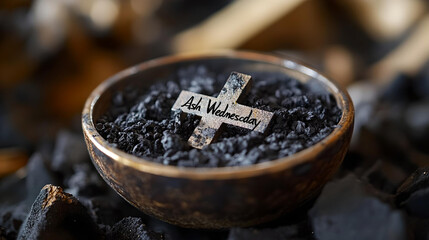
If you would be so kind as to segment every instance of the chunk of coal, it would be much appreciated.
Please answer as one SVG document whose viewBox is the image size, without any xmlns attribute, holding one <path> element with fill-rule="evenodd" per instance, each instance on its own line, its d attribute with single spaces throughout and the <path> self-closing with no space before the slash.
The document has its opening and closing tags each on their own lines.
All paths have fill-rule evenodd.
<svg viewBox="0 0 429 240">
<path fill-rule="evenodd" d="M 333 96 L 313 81 L 302 83 L 293 78 L 280 74 L 264 72 L 248 72 L 254 80 L 254 86 L 246 97 L 241 103 L 248 106 L 268 111 L 275 113 L 271 125 L 267 130 L 265 136 L 242 128 L 226 125 L 218 140 L 201 150 L 192 149 L 187 144 L 187 140 L 199 122 L 198 117 L 189 114 L 180 119 L 180 114 L 170 111 L 181 90 L 187 90 L 212 96 L 218 95 L 228 76 L 224 74 L 217 74 L 202 66 L 190 66 L 178 70 L 177 74 L 153 85 L 145 92 L 131 86 L 113 95 L 111 108 L 96 122 L 96 128 L 104 138 L 114 146 L 124 151 L 159 163 L 184 167 L 217 167 L 247 165 L 268 161 L 288 156 L 311 146 L 318 142 L 330 134 L 336 126 L 341 116 L 341 111 L 338 107 Z"/>
<path fill-rule="evenodd" d="M 414 85 L 414 90 L 418 96 L 419 97 L 423 99 L 429 99 L 429 61 L 427 61 L 425 65 L 421 68 L 421 70 L 416 77 Z"/>
<path fill-rule="evenodd" d="M 27 216 L 28 210 L 29 209 L 28 204 L 26 204 L 27 193 L 26 184 L 26 179 L 21 175 L 25 172 L 21 170 L 14 174 L 0 179 L 0 228 L 3 228 L 3 234 L 6 239 L 16 239 L 20 226 Z"/>
<path fill-rule="evenodd" d="M 103 196 L 93 197 L 89 199 L 85 198 L 81 198 L 80 200 L 84 206 L 86 206 L 93 219 L 99 224 L 113 225 L 120 220 L 124 216 L 123 211 L 114 200 L 118 196 L 105 195 L 107 196 Z"/>
<path fill-rule="evenodd" d="M 41 154 L 36 152 L 31 157 L 27 166 L 27 175 L 26 179 L 27 195 L 27 199 L 29 206 L 33 203 L 35 198 L 39 195 L 40 190 L 47 184 L 54 184 L 54 185 L 59 183 L 54 175 L 47 166 L 46 162 Z"/>
<path fill-rule="evenodd" d="M 429 239 L 429 219 L 424 219 L 416 217 L 410 217 L 408 218 L 409 226 L 409 239 L 418 240 L 425 240 Z"/>
<path fill-rule="evenodd" d="M 407 199 L 411 194 L 421 189 L 423 189 L 429 186 L 429 167 L 423 167 L 418 169 L 410 176 L 410 177 L 406 179 L 402 185 L 398 188 L 396 198 L 396 203 L 400 203 Z"/>
<path fill-rule="evenodd" d="M 17 239 L 90 239 L 92 240 L 101 238 L 101 234 L 98 227 L 88 213 L 86 208 L 75 198 L 71 195 L 65 192 L 59 187 L 51 185 L 46 185 L 40 192 L 32 206 L 29 214 L 22 226 Z"/>
<path fill-rule="evenodd" d="M 419 169 L 410 176 L 398 189 L 396 197 L 396 203 L 400 206 L 405 207 L 410 214 L 418 217 L 425 218 L 429 218 L 429 204 L 428 206 L 429 198 L 429 167 Z"/>
<path fill-rule="evenodd" d="M 352 85 L 347 88 L 349 94 L 352 99 L 354 105 L 355 111 L 354 133 L 352 136 L 351 142 L 350 149 L 355 150 L 360 147 L 359 143 L 362 137 L 362 128 L 366 125 L 371 121 L 374 114 L 375 109 L 378 96 L 378 90 L 375 85 L 370 83 L 364 82 L 359 82 Z"/>
<path fill-rule="evenodd" d="M 388 161 L 378 160 L 369 170 L 364 173 L 364 179 L 374 187 L 381 191 L 385 193 L 391 194 L 395 194 L 396 190 L 407 177 L 409 173 L 400 167 L 395 165 Z"/>
<path fill-rule="evenodd" d="M 316 238 L 321 240 L 336 239 L 357 239 L 361 240 L 368 239 L 390 239 L 395 240 L 406 239 L 406 229 L 404 216 L 400 211 L 391 209 L 389 205 L 370 195 L 366 191 L 359 181 L 353 175 L 349 175 L 344 178 L 327 184 L 313 207 L 309 212 L 315 235 Z"/>
<path fill-rule="evenodd" d="M 100 176 L 95 170 L 93 166 L 89 162 L 85 163 L 75 164 L 73 167 L 74 172 L 66 182 L 67 187 L 67 191 L 71 193 L 75 196 L 90 196 L 96 194 L 101 194 L 107 191 L 107 186 Z"/>
<path fill-rule="evenodd" d="M 265 228 L 261 229 L 253 228 L 235 228 L 231 229 L 227 240 L 258 240 L 263 239 L 290 240 L 294 240 L 305 239 L 303 238 L 297 237 L 298 233 L 298 228 L 295 226 L 281 226 L 283 227 L 271 228 L 273 229 Z"/>
<path fill-rule="evenodd" d="M 5 207 L 0 207 L 0 226 L 3 227 L 3 234 L 6 239 L 16 239 L 17 236 L 20 228 L 27 215 L 28 214 L 26 214 L 28 210 L 26 205 L 25 202 L 21 202 L 14 205 L 9 206 Z"/>
<path fill-rule="evenodd" d="M 51 165 L 53 170 L 58 171 L 65 173 L 70 173 L 72 170 L 74 164 L 86 162 L 89 160 L 89 156 L 82 135 L 73 133 L 68 131 L 62 131 L 58 133 L 54 151 Z"/>
<path fill-rule="evenodd" d="M 26 179 L 23 176 L 23 171 L 18 171 L 18 172 L 14 174 L 0 179 L 0 206 L 4 206 L 13 205 L 26 199 L 27 195 L 26 183 Z"/>
<path fill-rule="evenodd" d="M 126 217 L 112 227 L 111 232 L 107 235 L 107 239 L 116 240 L 158 240 L 165 239 L 163 235 L 150 230 L 147 227 L 140 218 L 132 217 Z"/>
<path fill-rule="evenodd" d="M 412 194 L 411 195 L 406 201 L 400 204 L 406 208 L 409 214 L 422 218 L 429 218 L 429 188 L 425 188 L 417 191 Z"/>
<path fill-rule="evenodd" d="M 407 102 L 412 98 L 413 94 L 413 89 L 412 78 L 404 74 L 398 74 L 389 85 L 386 86 L 383 90 L 380 97 L 382 101 L 391 102 L 401 103 L 405 103 Z"/>
<path fill-rule="evenodd" d="M 229 230 L 228 229 L 220 230 L 203 230 L 199 229 L 183 228 L 169 224 L 155 218 L 149 217 L 143 217 L 149 228 L 157 232 L 163 233 L 166 240 L 179 240 L 183 239 L 190 240 L 214 240 L 227 239 L 228 234 Z"/>
<path fill-rule="evenodd" d="M 406 133 L 415 147 L 421 151 L 429 155 L 429 101 L 425 101 L 421 101 L 408 105 L 408 106 L 405 112 L 405 124 L 407 129 Z"/>
<path fill-rule="evenodd" d="M 2 227 L 0 227 L 0 240 L 3 240 L 11 239 L 13 238 L 9 237 L 8 236 L 6 233 L 5 229 Z"/>
</svg>

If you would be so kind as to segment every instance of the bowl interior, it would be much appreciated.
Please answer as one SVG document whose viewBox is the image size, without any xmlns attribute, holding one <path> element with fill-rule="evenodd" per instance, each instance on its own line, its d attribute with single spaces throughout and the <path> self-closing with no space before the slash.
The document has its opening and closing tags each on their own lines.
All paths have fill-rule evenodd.
<svg viewBox="0 0 429 240">
<path fill-rule="evenodd" d="M 249 74 L 256 72 L 268 72 L 288 75 L 302 82 L 306 82 L 311 79 L 315 79 L 322 83 L 326 90 L 333 94 L 339 107 L 343 108 L 338 95 L 338 90 L 334 85 L 329 82 L 323 82 L 318 78 L 319 74 L 307 68 L 293 62 L 285 60 L 284 66 L 278 65 L 272 63 L 255 60 L 235 58 L 225 57 L 218 57 L 214 58 L 209 57 L 200 59 L 190 59 L 179 62 L 168 62 L 162 65 L 137 67 L 141 71 L 136 71 L 132 74 L 125 76 L 118 81 L 110 81 L 108 88 L 99 98 L 93 109 L 93 120 L 96 122 L 109 108 L 113 92 L 123 89 L 127 86 L 134 86 L 138 88 L 146 89 L 156 82 L 165 79 L 172 74 L 176 73 L 180 69 L 192 65 L 199 65 L 204 66 L 213 71 L 227 76 L 233 71 Z"/>
</svg>

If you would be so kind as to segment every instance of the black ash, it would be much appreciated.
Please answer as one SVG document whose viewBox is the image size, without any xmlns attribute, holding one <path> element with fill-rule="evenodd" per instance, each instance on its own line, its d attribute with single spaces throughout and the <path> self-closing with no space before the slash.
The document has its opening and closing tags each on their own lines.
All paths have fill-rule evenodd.
<svg viewBox="0 0 429 240">
<path fill-rule="evenodd" d="M 112 107 L 96 124 L 97 129 L 103 137 L 116 147 L 126 152 L 167 165 L 176 165 L 182 167 L 217 167 L 249 165 L 285 157 L 309 147 L 320 141 L 332 132 L 341 117 L 341 112 L 332 96 L 311 80 L 307 85 L 285 75 L 262 72 L 246 73 L 252 76 L 254 84 L 247 96 L 243 98 L 241 104 L 275 113 L 271 125 L 267 130 L 265 135 L 233 126 L 227 125 L 218 140 L 201 150 L 191 148 L 187 144 L 187 140 L 199 122 L 199 117 L 188 115 L 180 119 L 180 112 L 172 112 L 171 109 L 181 90 L 188 90 L 194 92 L 216 97 L 222 88 L 228 76 L 223 74 L 215 74 L 203 66 L 191 66 L 179 70 L 176 75 L 151 86 L 149 90 L 142 92 L 132 86 L 115 94 L 112 100 Z"/>
</svg>

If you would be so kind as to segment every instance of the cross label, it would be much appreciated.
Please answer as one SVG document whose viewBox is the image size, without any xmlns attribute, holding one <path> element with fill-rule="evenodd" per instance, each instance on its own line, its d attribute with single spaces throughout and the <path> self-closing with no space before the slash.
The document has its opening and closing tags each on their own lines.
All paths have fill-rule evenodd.
<svg viewBox="0 0 429 240">
<path fill-rule="evenodd" d="M 180 110 L 185 113 L 201 116 L 200 122 L 188 140 L 188 144 L 193 147 L 200 149 L 209 144 L 219 135 L 220 129 L 224 123 L 233 125 L 249 129 L 263 133 L 270 123 L 273 113 L 242 105 L 237 103 L 243 91 L 251 86 L 251 76 L 236 72 L 232 72 L 217 98 L 187 91 L 183 90 L 174 104 L 171 110 Z"/>
</svg>

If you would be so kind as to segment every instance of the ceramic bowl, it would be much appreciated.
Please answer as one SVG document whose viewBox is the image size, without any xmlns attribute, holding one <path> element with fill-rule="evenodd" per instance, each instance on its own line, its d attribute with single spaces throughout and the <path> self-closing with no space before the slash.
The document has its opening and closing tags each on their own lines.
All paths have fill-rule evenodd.
<svg viewBox="0 0 429 240">
<path fill-rule="evenodd" d="M 345 89 L 315 70 L 296 61 L 275 55 L 251 52 L 233 51 L 222 51 L 213 53 L 202 53 L 170 56 L 148 61 L 122 71 L 108 79 L 96 88 L 88 98 L 83 111 L 82 120 L 83 130 L 88 150 L 95 167 L 106 182 L 120 195 L 131 204 L 145 213 L 167 222 L 184 227 L 214 229 L 254 225 L 269 221 L 287 213 L 315 195 L 338 169 L 347 151 L 353 130 L 354 110 L 351 99 Z M 159 164 L 131 155 L 111 146 L 97 131 L 95 127 L 98 118 L 110 107 L 112 95 L 117 90 L 129 85 L 144 89 L 159 80 L 175 72 L 178 68 L 192 64 L 201 64 L 226 75 L 233 71 L 245 73 L 251 71 L 263 71 L 287 74 L 303 82 L 314 79 L 320 82 L 335 98 L 342 113 L 338 126 L 331 134 L 318 143 L 291 156 L 249 166 L 214 168 L 184 168 Z"/>
</svg>

